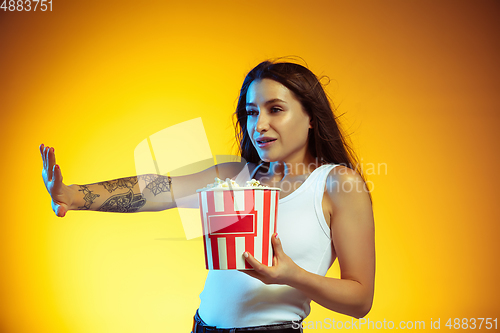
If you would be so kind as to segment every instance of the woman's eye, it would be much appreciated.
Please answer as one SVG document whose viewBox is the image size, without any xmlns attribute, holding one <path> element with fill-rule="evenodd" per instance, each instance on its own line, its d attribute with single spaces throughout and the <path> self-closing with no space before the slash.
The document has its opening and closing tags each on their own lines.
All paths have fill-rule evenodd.
<svg viewBox="0 0 500 333">
<path fill-rule="evenodd" d="M 271 111 L 274 113 L 281 111 L 282 111 L 281 108 L 276 107 L 273 107 L 272 109 L 271 107 Z"/>
<path fill-rule="evenodd" d="M 250 116 L 255 115 L 258 113 L 256 111 L 252 110 L 247 110 L 247 115 Z"/>
</svg>

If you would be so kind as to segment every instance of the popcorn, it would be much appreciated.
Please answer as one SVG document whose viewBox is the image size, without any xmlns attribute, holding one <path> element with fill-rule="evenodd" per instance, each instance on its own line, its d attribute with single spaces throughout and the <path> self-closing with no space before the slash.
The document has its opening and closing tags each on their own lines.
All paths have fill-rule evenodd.
<svg viewBox="0 0 500 333">
<path fill-rule="evenodd" d="M 239 187 L 239 186 L 234 180 L 227 178 L 226 181 L 223 180 L 217 177 L 216 176 L 214 183 L 210 184 L 208 184 L 206 188 L 224 188 L 235 187 Z"/>
<path fill-rule="evenodd" d="M 255 179 L 253 179 L 249 181 L 246 181 L 246 186 L 249 187 L 263 187 L 265 186 L 260 184 L 260 183 L 261 182 Z"/>
<path fill-rule="evenodd" d="M 215 180 L 213 184 L 208 184 L 205 188 L 205 189 L 218 188 L 228 188 L 226 189 L 235 188 L 240 188 L 239 184 L 235 182 L 235 180 L 228 178 L 225 181 L 215 176 Z M 262 185 L 258 180 L 254 179 L 247 181 L 245 187 L 249 187 L 253 188 L 258 187 L 267 187 L 269 186 Z"/>
</svg>

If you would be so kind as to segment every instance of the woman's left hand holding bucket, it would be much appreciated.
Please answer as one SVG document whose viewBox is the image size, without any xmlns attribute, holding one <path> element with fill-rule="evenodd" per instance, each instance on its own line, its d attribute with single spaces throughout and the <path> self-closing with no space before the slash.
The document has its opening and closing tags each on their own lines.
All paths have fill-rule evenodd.
<svg viewBox="0 0 500 333">
<path fill-rule="evenodd" d="M 276 232 L 271 238 L 274 253 L 273 258 L 273 263 L 272 268 L 264 265 L 254 258 L 250 253 L 246 252 L 243 254 L 246 260 L 255 270 L 240 270 L 243 272 L 261 281 L 266 284 L 289 284 L 291 279 L 299 273 L 301 269 L 290 257 L 285 254 L 282 248 L 281 242 Z"/>
</svg>

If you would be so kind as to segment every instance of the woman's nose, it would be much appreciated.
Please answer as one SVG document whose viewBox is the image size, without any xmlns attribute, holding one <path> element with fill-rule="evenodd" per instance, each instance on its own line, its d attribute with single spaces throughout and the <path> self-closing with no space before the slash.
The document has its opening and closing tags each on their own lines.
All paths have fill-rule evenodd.
<svg viewBox="0 0 500 333">
<path fill-rule="evenodd" d="M 259 132 L 267 131 L 269 127 L 269 120 L 266 114 L 262 112 L 258 115 L 258 117 L 256 127 L 256 131 Z"/>
</svg>

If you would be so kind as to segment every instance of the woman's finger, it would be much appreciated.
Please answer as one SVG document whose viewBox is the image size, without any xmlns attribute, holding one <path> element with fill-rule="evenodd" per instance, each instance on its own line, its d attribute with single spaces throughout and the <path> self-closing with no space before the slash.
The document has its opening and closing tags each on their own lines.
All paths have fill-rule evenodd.
<svg viewBox="0 0 500 333">
<path fill-rule="evenodd" d="M 49 166 L 49 162 L 48 155 L 50 148 L 51 147 L 45 147 L 44 154 L 45 161 L 46 165 L 45 165 L 47 172 L 48 176 L 49 174 L 50 169 Z"/>
<path fill-rule="evenodd" d="M 43 153 L 44 148 L 44 144 L 41 144 L 39 147 L 40 152 L 42 159 L 43 163 L 44 162 Z M 44 165 L 45 167 L 45 164 Z"/>
<path fill-rule="evenodd" d="M 55 164 L 53 170 L 53 181 L 54 179 L 55 186 L 57 186 L 62 183 L 62 174 L 60 168 L 58 164 Z"/>
<path fill-rule="evenodd" d="M 52 208 L 57 217 L 64 217 L 67 211 L 67 209 L 66 205 L 62 204 L 56 204 L 53 200 L 52 203 Z"/>
<path fill-rule="evenodd" d="M 63 204 L 62 204 L 60 205 L 59 205 L 56 215 L 59 217 L 64 217 L 66 214 L 67 210 L 67 206 Z"/>
<path fill-rule="evenodd" d="M 243 253 L 243 255 L 246 260 L 255 270 L 260 271 L 261 271 L 263 267 L 268 267 L 263 265 L 254 257 L 254 256 L 247 251 Z"/>
<path fill-rule="evenodd" d="M 47 178 L 49 174 L 48 155 L 49 147 L 45 147 L 44 150 L 44 167 L 47 174 Z"/>
<path fill-rule="evenodd" d="M 272 237 L 272 242 L 274 253 L 274 255 L 280 257 L 284 252 L 282 248 L 280 238 L 279 240 L 278 235 L 276 232 Z"/>
<path fill-rule="evenodd" d="M 245 251 L 243 255 L 246 261 L 255 269 L 258 262 L 257 261 L 248 251 Z"/>
<path fill-rule="evenodd" d="M 46 147 L 42 145 L 43 146 L 41 150 L 43 164 L 43 168 L 45 169 L 47 168 L 45 154 L 46 156 Z"/>
<path fill-rule="evenodd" d="M 53 169 L 55 165 L 55 157 L 54 148 L 49 148 L 48 155 L 47 154 L 48 160 L 49 178 L 50 181 L 54 180 L 53 179 Z"/>
</svg>

